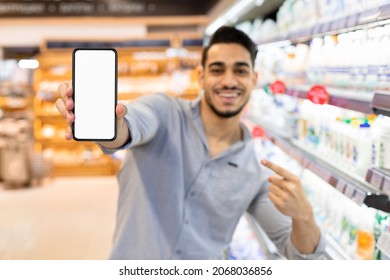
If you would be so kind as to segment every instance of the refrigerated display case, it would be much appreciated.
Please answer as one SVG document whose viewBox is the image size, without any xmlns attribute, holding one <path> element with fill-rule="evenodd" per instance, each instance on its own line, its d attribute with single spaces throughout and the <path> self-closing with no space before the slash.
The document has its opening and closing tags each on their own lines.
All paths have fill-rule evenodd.
<svg viewBox="0 0 390 280">
<path fill-rule="evenodd" d="M 282 166 L 296 171 L 302 180 L 308 196 L 314 206 L 317 221 L 325 231 L 328 242 L 326 258 L 333 259 L 389 259 L 390 250 L 378 240 L 386 240 L 389 230 L 390 194 L 389 190 L 390 182 L 389 132 L 390 117 L 389 57 L 385 47 L 390 41 L 390 5 L 384 1 L 376 1 L 348 9 L 345 5 L 336 12 L 332 5 L 336 2 L 340 5 L 346 1 L 309 1 L 307 10 L 297 6 L 299 1 L 286 1 L 277 14 L 277 21 L 273 26 L 276 31 L 263 36 L 262 28 L 252 35 L 259 44 L 259 52 L 255 66 L 259 73 L 258 89 L 253 92 L 245 117 L 253 126 L 259 126 L 265 130 L 267 137 L 273 144 L 262 147 L 272 147 L 268 155 L 275 156 Z M 301 19 L 309 9 L 315 9 L 306 22 Z M 269 24 L 263 28 L 269 30 Z"/>
</svg>

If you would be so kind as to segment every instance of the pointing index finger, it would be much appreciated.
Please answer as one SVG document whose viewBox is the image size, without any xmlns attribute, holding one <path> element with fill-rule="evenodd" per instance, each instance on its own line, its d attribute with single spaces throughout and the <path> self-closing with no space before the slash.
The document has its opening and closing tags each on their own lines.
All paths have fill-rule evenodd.
<svg viewBox="0 0 390 280">
<path fill-rule="evenodd" d="M 261 164 L 272 170 L 276 173 L 283 177 L 285 180 L 289 181 L 298 182 L 299 180 L 295 175 L 287 170 L 276 164 L 267 160 L 263 159 L 262 161 L 261 159 Z"/>
</svg>

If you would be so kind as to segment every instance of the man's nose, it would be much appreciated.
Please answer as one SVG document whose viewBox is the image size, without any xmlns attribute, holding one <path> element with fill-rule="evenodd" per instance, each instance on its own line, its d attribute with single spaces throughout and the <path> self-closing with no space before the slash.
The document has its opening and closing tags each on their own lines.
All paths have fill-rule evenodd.
<svg viewBox="0 0 390 280">
<path fill-rule="evenodd" d="M 223 86 L 227 86 L 229 87 L 237 85 L 237 79 L 233 71 L 228 70 L 224 73 L 222 81 Z"/>
</svg>

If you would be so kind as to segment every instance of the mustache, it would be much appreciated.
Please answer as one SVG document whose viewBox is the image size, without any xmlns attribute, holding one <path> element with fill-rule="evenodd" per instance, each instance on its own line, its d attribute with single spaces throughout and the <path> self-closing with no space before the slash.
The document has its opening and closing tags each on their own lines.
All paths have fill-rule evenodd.
<svg viewBox="0 0 390 280">
<path fill-rule="evenodd" d="M 218 90 L 244 90 L 240 87 L 234 86 L 228 87 L 230 86 L 224 86 L 217 89 Z"/>
</svg>

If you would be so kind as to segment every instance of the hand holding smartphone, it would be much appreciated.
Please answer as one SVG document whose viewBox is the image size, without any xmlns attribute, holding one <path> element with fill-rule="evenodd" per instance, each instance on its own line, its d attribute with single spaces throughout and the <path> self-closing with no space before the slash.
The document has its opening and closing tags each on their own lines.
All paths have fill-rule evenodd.
<svg viewBox="0 0 390 280">
<path fill-rule="evenodd" d="M 72 125 L 73 139 L 77 141 L 111 141 L 116 139 L 116 122 L 115 109 L 117 102 L 117 53 L 115 49 L 90 49 L 78 48 L 73 51 L 72 59 L 73 73 L 73 96 L 74 106 L 73 111 L 75 119 Z"/>
</svg>

